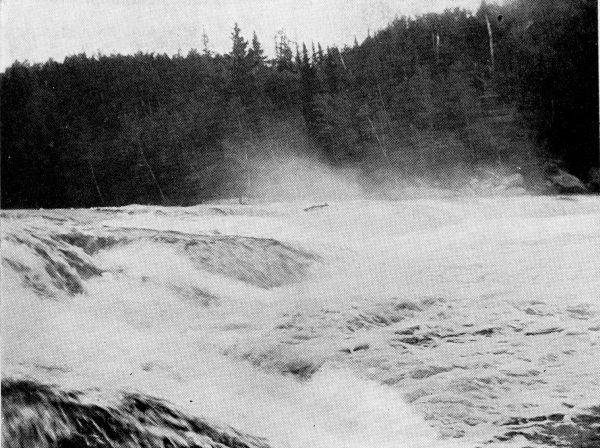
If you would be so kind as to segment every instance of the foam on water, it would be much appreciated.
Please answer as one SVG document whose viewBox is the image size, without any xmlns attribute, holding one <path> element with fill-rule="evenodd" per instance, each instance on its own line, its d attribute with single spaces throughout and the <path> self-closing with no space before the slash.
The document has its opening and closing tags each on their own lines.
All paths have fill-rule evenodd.
<svg viewBox="0 0 600 448">
<path fill-rule="evenodd" d="M 227 359 L 220 351 L 222 347 L 262 330 L 273 315 L 270 305 L 283 296 L 238 281 L 199 271 L 190 260 L 172 250 L 142 242 L 101 252 L 94 259 L 105 275 L 85 281 L 85 293 L 72 295 L 63 294 L 51 299 L 41 297 L 25 285 L 12 269 L 5 269 L 3 287 L 3 355 L 5 375 L 25 374 L 43 381 L 57 382 L 68 388 L 133 389 L 165 398 L 190 411 L 217 419 L 251 433 L 266 437 L 275 446 L 355 447 L 430 446 L 437 444 L 435 432 L 405 404 L 398 392 L 359 378 L 349 371 L 324 369 L 308 380 L 259 371 L 246 362 Z M 208 305 L 194 299 L 184 299 L 174 287 L 195 287 L 219 299 L 217 303 Z M 25 258 L 20 261 L 43 272 L 43 261 Z"/>
<path fill-rule="evenodd" d="M 306 212 L 303 205 L 270 205 L 257 210 L 231 206 L 232 212 L 214 214 L 207 208 L 176 209 L 140 207 L 124 211 L 52 212 L 57 217 L 70 216 L 63 221 L 26 213 L 3 222 L 2 342 L 4 376 L 23 374 L 70 388 L 133 389 L 170 400 L 193 413 L 214 418 L 283 447 L 424 447 L 449 445 L 438 434 L 463 437 L 456 446 L 475 446 L 469 437 L 485 440 L 496 434 L 498 422 L 513 416 L 551 414 L 564 401 L 583 406 L 583 394 L 597 389 L 597 374 L 589 367 L 598 343 L 600 310 L 594 300 L 600 293 L 600 206 L 586 198 L 574 203 L 547 198 L 515 198 L 467 202 L 426 200 L 395 203 L 359 201 L 336 204 Z M 88 254 L 62 237 L 77 232 L 96 238 L 112 231 L 124 242 Z M 191 254 L 183 248 L 194 235 L 203 239 L 202 252 Z M 231 235 L 232 245 L 223 246 L 206 235 Z M 578 346 L 570 353 L 560 347 L 564 336 Z M 64 274 L 84 289 L 64 287 Z M 149 237 L 138 229 L 154 229 L 159 237 Z M 273 282 L 252 282 L 253 276 L 269 277 Z M 223 264 L 212 265 L 201 258 L 218 258 Z M 536 388 L 529 397 L 521 392 L 524 388 Z M 237 274 L 252 267 L 252 275 Z M 268 268 L 274 262 L 285 267 Z"/>
</svg>

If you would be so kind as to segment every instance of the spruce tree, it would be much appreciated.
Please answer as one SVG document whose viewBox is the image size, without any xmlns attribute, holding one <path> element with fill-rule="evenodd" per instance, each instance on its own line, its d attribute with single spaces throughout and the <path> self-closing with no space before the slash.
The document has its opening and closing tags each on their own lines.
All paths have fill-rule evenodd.
<svg viewBox="0 0 600 448">
<path fill-rule="evenodd" d="M 235 23 L 232 35 L 232 49 L 229 55 L 230 69 L 230 92 L 235 97 L 237 96 L 242 103 L 246 101 L 250 92 L 251 86 L 251 77 L 250 75 L 251 69 L 247 51 L 248 43 L 241 35 L 241 31 L 237 23 Z"/>
<path fill-rule="evenodd" d="M 256 69 L 263 66 L 267 58 L 264 55 L 264 51 L 258 39 L 256 32 L 253 32 L 253 36 L 251 44 L 251 47 L 248 52 L 248 56 L 250 60 L 253 69 L 257 70 Z"/>
<path fill-rule="evenodd" d="M 279 71 L 293 71 L 294 66 L 293 59 L 293 52 L 290 46 L 290 42 L 286 35 L 284 30 L 279 30 L 275 37 L 276 49 L 276 66 Z"/>
<path fill-rule="evenodd" d="M 209 47 L 209 45 L 210 41 L 205 29 L 203 29 L 202 37 L 203 51 L 203 55 L 207 57 L 211 57 L 212 53 Z"/>
</svg>

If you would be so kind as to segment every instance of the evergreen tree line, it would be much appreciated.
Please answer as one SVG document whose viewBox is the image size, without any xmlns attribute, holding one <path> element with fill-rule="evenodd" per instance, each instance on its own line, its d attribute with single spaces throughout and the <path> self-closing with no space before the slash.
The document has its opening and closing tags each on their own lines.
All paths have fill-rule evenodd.
<svg viewBox="0 0 600 448">
<path fill-rule="evenodd" d="M 577 175 L 587 180 L 598 163 L 597 4 L 592 0 L 519 0 L 504 6 L 482 4 L 475 14 L 458 9 L 411 18 L 402 17 L 352 47 L 341 48 L 292 42 L 282 31 L 275 36 L 275 56 L 268 59 L 255 33 L 249 42 L 236 24 L 231 35 L 231 51 L 224 55 L 211 53 L 206 35 L 201 50 L 173 56 L 158 54 L 71 56 L 60 63 L 51 60 L 40 65 L 17 61 L 1 75 L 1 196 L 3 208 L 72 207 L 139 203 L 192 204 L 207 198 L 240 195 L 248 186 L 252 166 L 300 151 L 328 159 L 334 165 L 356 164 L 372 177 L 388 170 L 398 176 L 440 177 L 454 169 L 493 165 L 534 169 L 540 159 L 556 160 Z"/>
</svg>

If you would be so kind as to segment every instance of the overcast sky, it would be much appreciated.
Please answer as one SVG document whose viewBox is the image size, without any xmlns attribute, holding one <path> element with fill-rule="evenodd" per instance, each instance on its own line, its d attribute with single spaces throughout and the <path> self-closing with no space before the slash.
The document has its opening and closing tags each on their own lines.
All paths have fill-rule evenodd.
<svg viewBox="0 0 600 448">
<path fill-rule="evenodd" d="M 180 49 L 184 55 L 191 48 L 201 48 L 201 32 L 206 29 L 212 49 L 221 52 L 228 51 L 230 44 L 229 35 L 234 22 L 238 22 L 246 38 L 250 39 L 254 29 L 268 54 L 273 54 L 273 37 L 276 31 L 283 28 L 291 39 L 301 41 L 319 41 L 323 44 L 351 44 L 356 36 L 360 41 L 369 31 L 381 28 L 397 15 L 410 15 L 456 7 L 476 10 L 481 0 L 1 0 L 2 53 L 1 64 L 3 69 L 15 60 L 44 61 L 50 58 L 61 61 L 67 55 L 84 51 L 89 54 L 102 53 L 133 53 L 139 50 L 173 54 Z"/>
</svg>

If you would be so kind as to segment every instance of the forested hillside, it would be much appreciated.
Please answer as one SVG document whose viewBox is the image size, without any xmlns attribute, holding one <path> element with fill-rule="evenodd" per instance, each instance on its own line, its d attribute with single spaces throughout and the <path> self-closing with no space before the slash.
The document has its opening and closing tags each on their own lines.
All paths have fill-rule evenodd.
<svg viewBox="0 0 600 448">
<path fill-rule="evenodd" d="M 586 181 L 598 165 L 598 92 L 597 3 L 593 0 L 519 0 L 503 7 L 483 4 L 475 14 L 462 10 L 395 19 L 390 25 L 349 48 L 324 48 L 318 43 L 294 43 L 282 32 L 275 37 L 276 55 L 270 60 L 255 35 L 246 40 L 244 30 L 233 27 L 231 52 L 222 55 L 210 52 L 206 35 L 199 51 L 173 56 L 157 54 L 70 56 L 61 63 L 49 61 L 40 65 L 17 61 L 1 75 L 2 208 L 74 207 L 136 203 L 193 204 L 208 198 L 242 195 L 256 170 L 296 156 L 321 158 L 334 166 L 357 166 L 371 181 L 384 182 L 388 172 L 397 178 L 424 178 L 450 183 L 454 172 L 492 166 L 510 170 L 518 166 L 533 174 L 542 160 L 554 160 Z"/>
</svg>

